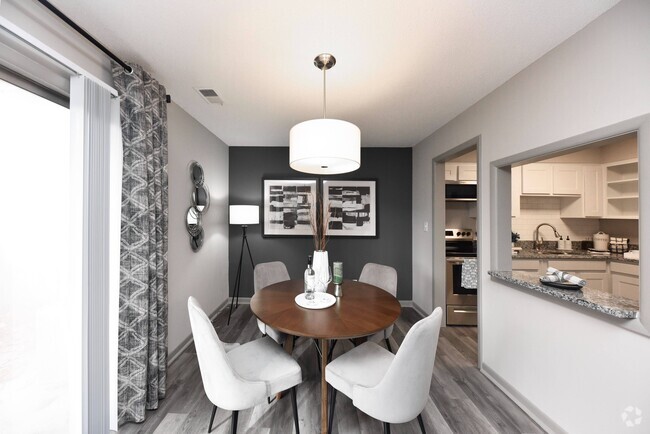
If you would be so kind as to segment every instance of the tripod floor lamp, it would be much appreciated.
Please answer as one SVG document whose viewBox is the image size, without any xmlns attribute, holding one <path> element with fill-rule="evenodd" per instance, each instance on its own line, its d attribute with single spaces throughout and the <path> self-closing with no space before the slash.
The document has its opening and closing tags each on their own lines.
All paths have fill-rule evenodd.
<svg viewBox="0 0 650 434">
<path fill-rule="evenodd" d="M 249 205 L 230 205 L 229 210 L 230 214 L 229 221 L 230 224 L 242 225 L 242 241 L 238 267 L 237 269 L 235 282 L 233 288 L 232 296 L 227 324 L 229 325 L 233 309 L 238 307 L 238 303 L 241 281 L 241 277 L 243 265 L 244 252 L 244 248 L 246 248 L 253 270 L 255 266 L 247 239 L 246 229 L 248 225 L 259 224 L 259 206 Z"/>
</svg>

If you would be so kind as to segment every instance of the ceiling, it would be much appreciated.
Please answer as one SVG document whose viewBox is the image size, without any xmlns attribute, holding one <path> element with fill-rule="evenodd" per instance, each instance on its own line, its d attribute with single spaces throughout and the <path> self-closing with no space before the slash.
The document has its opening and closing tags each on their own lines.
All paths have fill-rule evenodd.
<svg viewBox="0 0 650 434">
<path fill-rule="evenodd" d="M 408 2 L 381 0 L 195 0 L 189 1 L 129 0 L 51 0 L 60 9 L 125 60 L 140 63 L 164 84 L 176 103 L 230 146 L 288 146 L 289 129 L 298 122 L 322 116 L 322 74 L 311 62 L 320 52 L 334 53 L 338 64 L 327 74 L 328 117 L 349 120 L 361 128 L 363 146 L 413 146 L 614 5 L 619 0 L 412 0 Z M 215 88 L 225 103 L 211 106 L 193 89 L 198 87 Z"/>
</svg>

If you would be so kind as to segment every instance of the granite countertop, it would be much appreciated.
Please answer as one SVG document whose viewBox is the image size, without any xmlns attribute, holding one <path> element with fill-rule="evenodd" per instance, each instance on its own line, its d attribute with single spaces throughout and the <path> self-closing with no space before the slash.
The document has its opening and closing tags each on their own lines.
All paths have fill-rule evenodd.
<svg viewBox="0 0 650 434">
<path fill-rule="evenodd" d="M 624 258 L 623 254 L 612 254 L 609 256 L 599 256 L 590 254 L 588 250 L 571 250 L 566 253 L 542 252 L 532 249 L 521 249 L 518 254 L 513 254 L 512 259 L 570 259 L 593 260 L 603 260 L 615 262 L 627 263 L 636 265 L 640 264 L 638 260 Z"/>
<path fill-rule="evenodd" d="M 538 273 L 534 273 L 517 271 L 489 271 L 488 274 L 494 278 L 514 284 L 526 289 L 541 293 L 593 310 L 618 318 L 627 319 L 633 319 L 638 317 L 639 305 L 637 301 L 614 295 L 607 292 L 595 290 L 588 287 L 584 287 L 580 290 L 568 290 L 558 289 L 541 284 Z"/>
</svg>

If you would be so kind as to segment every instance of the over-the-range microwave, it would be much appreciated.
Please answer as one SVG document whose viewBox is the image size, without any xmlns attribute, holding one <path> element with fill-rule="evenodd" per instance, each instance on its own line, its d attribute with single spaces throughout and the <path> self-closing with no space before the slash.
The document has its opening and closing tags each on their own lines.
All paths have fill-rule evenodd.
<svg viewBox="0 0 650 434">
<path fill-rule="evenodd" d="M 448 182 L 445 184 L 446 198 L 447 201 L 477 201 L 477 183 L 474 181 L 459 181 L 457 182 Z"/>
</svg>

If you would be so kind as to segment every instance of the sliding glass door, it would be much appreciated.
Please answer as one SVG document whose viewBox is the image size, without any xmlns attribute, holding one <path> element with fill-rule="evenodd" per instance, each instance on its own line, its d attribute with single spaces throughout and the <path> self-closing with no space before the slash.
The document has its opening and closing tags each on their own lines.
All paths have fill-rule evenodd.
<svg viewBox="0 0 650 434">
<path fill-rule="evenodd" d="M 77 211 L 82 209 L 82 192 L 75 182 L 81 161 L 74 155 L 70 138 L 70 112 L 67 108 L 0 79 L 0 286 L 0 432 L 77 432 L 81 413 L 82 324 L 81 235 L 80 218 Z"/>
</svg>

